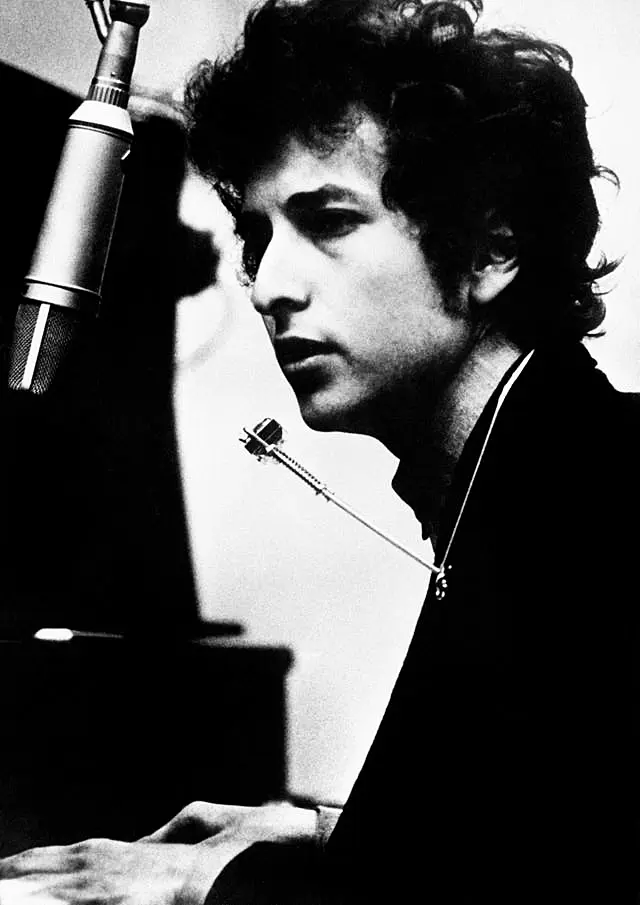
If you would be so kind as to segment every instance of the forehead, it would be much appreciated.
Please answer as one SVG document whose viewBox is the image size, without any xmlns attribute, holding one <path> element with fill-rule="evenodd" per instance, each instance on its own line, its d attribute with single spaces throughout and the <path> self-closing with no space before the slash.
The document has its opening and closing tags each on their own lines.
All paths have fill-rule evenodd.
<svg viewBox="0 0 640 905">
<path fill-rule="evenodd" d="M 371 117 L 365 115 L 354 131 L 331 151 L 318 150 L 311 147 L 296 136 L 287 137 L 273 157 L 254 172 L 245 187 L 244 211 L 259 211 L 283 205 L 293 196 L 305 193 L 319 193 L 328 196 L 340 196 L 369 199 L 379 197 L 381 180 L 384 169 L 385 147 L 383 131 Z M 327 195 L 327 185 L 332 189 Z"/>
</svg>

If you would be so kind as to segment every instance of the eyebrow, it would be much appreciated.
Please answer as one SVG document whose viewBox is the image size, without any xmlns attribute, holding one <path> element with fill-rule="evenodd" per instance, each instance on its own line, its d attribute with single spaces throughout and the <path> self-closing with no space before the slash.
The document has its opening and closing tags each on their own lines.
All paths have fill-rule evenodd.
<svg viewBox="0 0 640 905">
<path fill-rule="evenodd" d="M 353 190 L 342 186 L 331 184 L 326 184 L 313 190 L 306 192 L 298 192 L 292 195 L 287 201 L 287 206 L 298 207 L 305 207 L 318 206 L 332 202 L 357 202 L 362 200 L 362 196 Z"/>
<path fill-rule="evenodd" d="M 295 211 L 321 207 L 326 204 L 338 202 L 362 203 L 366 200 L 362 194 L 343 186 L 327 183 L 313 190 L 296 192 L 286 199 L 285 207 Z M 243 211 L 242 217 L 251 217 L 260 213 L 249 207 Z"/>
</svg>

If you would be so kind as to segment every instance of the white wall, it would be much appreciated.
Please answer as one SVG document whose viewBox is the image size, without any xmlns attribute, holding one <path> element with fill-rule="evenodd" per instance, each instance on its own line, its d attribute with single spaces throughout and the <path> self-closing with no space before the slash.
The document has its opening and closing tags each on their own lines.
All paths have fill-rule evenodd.
<svg viewBox="0 0 640 905">
<path fill-rule="evenodd" d="M 293 792 L 341 801 L 348 793 L 380 717 L 422 601 L 427 577 L 423 569 L 318 497 L 280 466 L 251 460 L 238 441 L 243 425 L 252 426 L 266 414 L 279 418 L 288 430 L 288 450 L 341 496 L 410 545 L 420 546 L 419 531 L 411 513 L 394 497 L 388 485 L 396 464 L 375 442 L 338 435 L 314 435 L 301 424 L 292 395 L 274 365 L 262 326 L 234 281 L 233 262 L 228 261 L 217 286 L 179 304 L 175 401 L 191 537 L 203 616 L 241 619 L 253 640 L 290 644 L 297 659 L 290 680 L 290 785 Z M 613 278 L 607 336 L 591 347 L 618 386 L 640 389 L 640 259 L 636 247 L 640 217 L 640 177 L 637 166 L 640 8 L 635 0 L 486 0 L 486 24 L 519 24 L 567 45 L 574 54 L 577 76 L 590 103 L 591 131 L 599 159 L 620 173 L 623 191 L 603 193 L 607 223 L 601 242 L 612 255 L 627 254 L 626 261 Z M 83 0 L 2 0 L 0 7 L 0 57 L 79 92 L 85 91 L 99 49 Z M 175 89 L 185 71 L 204 53 L 213 54 L 234 35 L 242 18 L 239 0 L 152 0 L 152 15 L 143 32 L 136 74 L 140 84 L 163 90 Z M 194 181 L 183 198 L 184 218 L 211 227 L 217 243 L 229 238 L 228 225 L 210 194 Z"/>
<path fill-rule="evenodd" d="M 287 428 L 287 450 L 355 508 L 417 549 L 421 542 L 417 523 L 388 487 L 396 465 L 378 444 L 362 438 L 313 434 L 301 422 L 293 396 L 275 364 L 264 329 L 241 290 L 235 289 L 231 265 L 218 286 L 180 304 L 177 349 L 176 411 L 189 519 L 203 612 L 214 618 L 237 618 L 246 624 L 253 639 L 292 645 L 296 663 L 290 677 L 290 781 L 293 792 L 338 800 L 345 797 L 361 763 L 409 639 L 426 586 L 426 571 L 320 497 L 279 464 L 252 459 L 238 441 L 244 426 L 251 428 L 265 416 L 275 417 Z"/>
<path fill-rule="evenodd" d="M 17 66 L 75 92 L 84 93 L 88 87 L 97 61 L 100 47 L 85 0 L 3 0 L 0 4 L 0 59 Z M 182 82 L 184 74 L 201 56 L 215 53 L 234 40 L 240 26 L 247 0 L 151 0 L 151 13 L 148 23 L 142 28 L 135 70 L 135 80 L 140 86 L 159 91 L 170 91 Z"/>
</svg>

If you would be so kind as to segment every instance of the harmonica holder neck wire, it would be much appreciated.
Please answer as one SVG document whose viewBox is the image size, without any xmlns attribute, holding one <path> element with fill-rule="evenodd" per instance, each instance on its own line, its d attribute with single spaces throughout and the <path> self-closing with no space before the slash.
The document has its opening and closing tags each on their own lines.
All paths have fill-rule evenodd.
<svg viewBox="0 0 640 905">
<path fill-rule="evenodd" d="M 436 576 L 435 594 L 440 601 L 445 597 L 448 587 L 448 578 L 451 568 L 447 563 L 453 542 L 500 410 L 511 389 L 534 354 L 533 348 L 519 361 L 499 394 L 496 405 L 462 502 L 440 565 L 438 566 L 425 560 L 386 532 L 379 528 L 339 498 L 322 482 L 280 448 L 282 437 L 282 427 L 272 419 L 265 419 L 252 431 L 246 428 L 243 429 L 247 437 L 242 441 L 249 448 L 249 441 L 253 441 L 253 448 L 247 450 L 259 458 L 270 455 L 312 487 L 317 493 L 336 505 L 390 544 L 426 568 Z M 260 436 L 258 430 L 271 429 L 268 441 Z"/>
<path fill-rule="evenodd" d="M 374 524 L 338 497 L 329 488 L 294 459 L 281 449 L 277 443 L 269 443 L 264 440 L 254 431 L 244 428 L 245 435 L 257 443 L 259 450 L 253 453 L 259 458 L 270 456 L 277 460 L 311 487 L 316 493 L 334 504 L 396 548 L 404 553 L 436 575 L 440 575 L 443 570 L 425 560 L 400 542 Z"/>
</svg>

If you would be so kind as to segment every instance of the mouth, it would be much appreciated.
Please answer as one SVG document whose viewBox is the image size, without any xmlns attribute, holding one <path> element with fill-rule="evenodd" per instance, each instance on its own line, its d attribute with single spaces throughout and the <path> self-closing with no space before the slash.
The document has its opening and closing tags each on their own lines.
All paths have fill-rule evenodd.
<svg viewBox="0 0 640 905">
<path fill-rule="evenodd" d="M 329 354 L 331 350 L 330 345 L 315 340 L 291 337 L 291 338 L 276 339 L 274 347 L 277 360 L 282 370 L 288 372 L 303 369 L 311 364 L 313 359 Z"/>
</svg>

